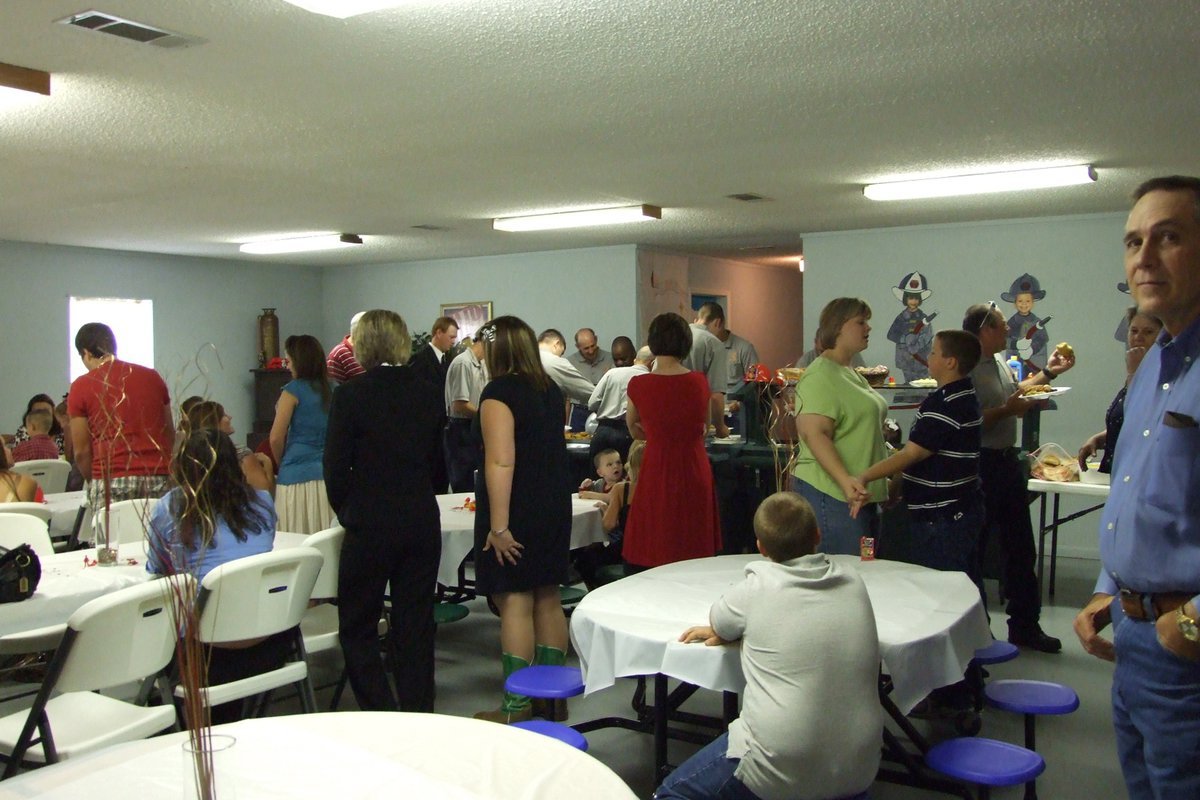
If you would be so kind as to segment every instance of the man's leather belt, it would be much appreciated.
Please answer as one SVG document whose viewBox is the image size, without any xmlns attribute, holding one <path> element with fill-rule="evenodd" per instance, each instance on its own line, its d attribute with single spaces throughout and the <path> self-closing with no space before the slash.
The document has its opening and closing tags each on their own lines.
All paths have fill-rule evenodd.
<svg viewBox="0 0 1200 800">
<path fill-rule="evenodd" d="M 1192 593 L 1171 593 L 1149 594 L 1138 593 L 1127 589 L 1121 589 L 1119 597 L 1124 614 L 1127 618 L 1148 621 L 1154 621 L 1165 614 L 1175 611 L 1190 600 L 1196 594 Z"/>
</svg>

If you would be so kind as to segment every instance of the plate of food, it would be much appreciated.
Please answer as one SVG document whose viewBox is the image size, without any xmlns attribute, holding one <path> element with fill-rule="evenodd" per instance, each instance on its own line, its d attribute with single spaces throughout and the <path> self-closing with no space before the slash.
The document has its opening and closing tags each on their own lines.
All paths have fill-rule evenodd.
<svg viewBox="0 0 1200 800">
<path fill-rule="evenodd" d="M 1025 397 L 1037 399 L 1053 397 L 1070 391 L 1071 387 L 1057 387 L 1044 384 L 1030 387 L 1022 391 L 1022 396 Z"/>
<path fill-rule="evenodd" d="M 918 378 L 909 382 L 909 385 L 914 388 L 932 388 L 937 386 L 937 381 L 933 378 Z"/>
</svg>

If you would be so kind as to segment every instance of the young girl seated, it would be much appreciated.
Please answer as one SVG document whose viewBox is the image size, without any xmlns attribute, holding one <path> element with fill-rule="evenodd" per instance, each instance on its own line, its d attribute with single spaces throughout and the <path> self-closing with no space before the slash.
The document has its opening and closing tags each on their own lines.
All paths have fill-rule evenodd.
<svg viewBox="0 0 1200 800">
<path fill-rule="evenodd" d="M 180 407 L 184 415 L 181 421 L 181 435 L 186 436 L 188 432 L 205 428 L 210 428 L 218 430 L 230 437 L 235 433 L 232 423 L 232 418 L 219 402 L 189 397 Z M 269 458 L 261 454 L 257 454 L 243 446 L 239 446 L 235 444 L 236 454 L 243 473 L 250 485 L 257 489 L 265 490 L 273 495 L 275 490 L 274 467 Z"/>
</svg>

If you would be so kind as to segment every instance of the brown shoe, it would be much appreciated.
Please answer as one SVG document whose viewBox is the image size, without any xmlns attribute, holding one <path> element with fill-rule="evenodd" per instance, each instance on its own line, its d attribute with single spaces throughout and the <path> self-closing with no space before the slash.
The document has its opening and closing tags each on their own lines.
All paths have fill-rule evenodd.
<svg viewBox="0 0 1200 800">
<path fill-rule="evenodd" d="M 566 698 L 553 699 L 545 698 L 531 698 L 532 715 L 549 721 L 564 722 L 568 719 L 569 713 L 568 702 Z"/>
<path fill-rule="evenodd" d="M 522 709 L 516 711 L 508 712 L 501 709 L 489 710 L 478 712 L 472 716 L 476 719 L 504 724 L 509 724 L 531 720 L 533 714 L 531 706 L 527 706 Z"/>
</svg>

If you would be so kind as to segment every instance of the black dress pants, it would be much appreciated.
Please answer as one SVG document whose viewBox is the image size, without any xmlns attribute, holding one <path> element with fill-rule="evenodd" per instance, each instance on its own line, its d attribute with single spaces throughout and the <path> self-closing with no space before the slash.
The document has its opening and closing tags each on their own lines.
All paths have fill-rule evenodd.
<svg viewBox="0 0 1200 800">
<path fill-rule="evenodd" d="M 433 614 L 441 540 L 440 526 L 436 518 L 421 525 L 396 524 L 388 527 L 357 527 L 348 525 L 341 554 L 338 593 L 339 637 L 351 686 L 360 709 L 420 712 L 433 712 L 435 691 L 434 668 L 435 628 Z M 391 597 L 389 640 L 397 695 L 391 692 L 381 658 L 377 628 L 383 605 L 385 587 L 390 583 Z"/>
<path fill-rule="evenodd" d="M 997 450 L 984 448 L 981 452 L 980 475 L 985 505 L 985 523 L 979 549 L 980 559 L 986 550 L 987 537 L 996 536 L 1001 544 L 1002 572 L 1010 627 L 1028 629 L 1037 625 L 1040 617 L 1041 601 L 1035 573 L 1036 547 L 1030 516 L 1027 482 L 1015 449 Z"/>
</svg>

